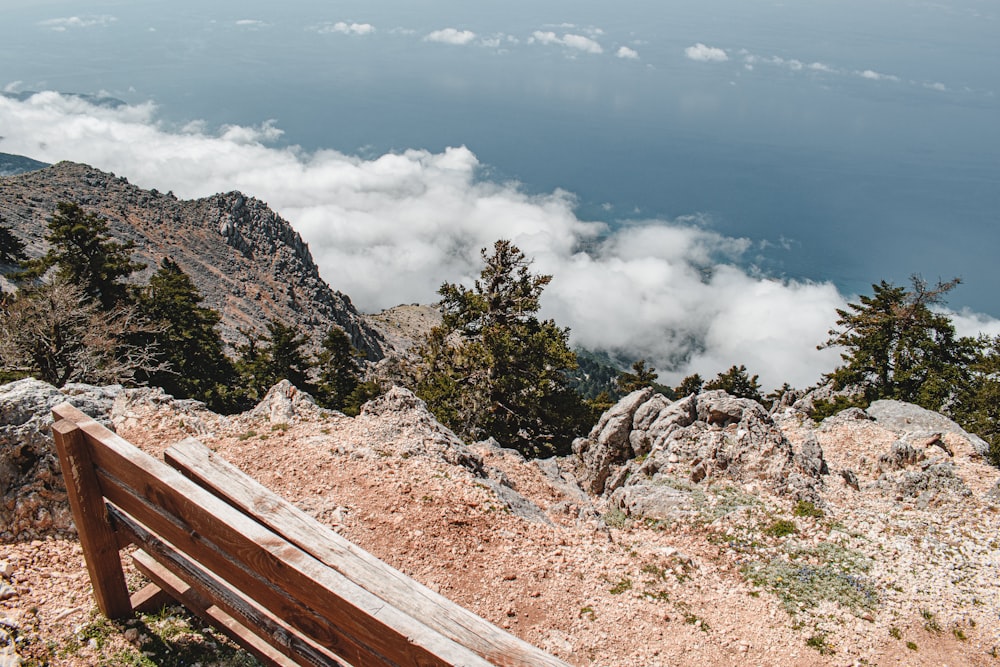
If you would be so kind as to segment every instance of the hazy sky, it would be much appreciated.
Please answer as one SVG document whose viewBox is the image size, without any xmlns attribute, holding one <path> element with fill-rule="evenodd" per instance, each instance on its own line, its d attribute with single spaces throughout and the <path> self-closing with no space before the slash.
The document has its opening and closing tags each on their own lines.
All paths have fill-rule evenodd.
<svg viewBox="0 0 1000 667">
<path fill-rule="evenodd" d="M 742 362 L 769 384 L 810 384 L 837 362 L 835 351 L 816 352 L 844 299 L 883 278 L 902 283 L 915 271 L 930 279 L 964 277 L 950 305 L 997 316 L 995 252 L 1000 241 L 1000 38 L 994 2 L 823 1 L 806 3 L 713 1 L 693 3 L 469 2 L 0 2 L 0 86 L 9 92 L 56 91 L 107 95 L 128 103 L 114 110 L 51 94 L 22 101 L 0 99 L 0 150 L 46 160 L 73 159 L 116 172 L 139 184 L 191 197 L 237 188 L 265 200 L 292 222 L 308 241 L 326 279 L 367 311 L 411 301 L 431 302 L 438 284 L 474 276 L 478 248 L 510 236 L 556 277 L 546 294 L 545 313 L 570 328 L 579 344 L 634 350 L 674 377 L 693 370 L 709 375 Z"/>
</svg>

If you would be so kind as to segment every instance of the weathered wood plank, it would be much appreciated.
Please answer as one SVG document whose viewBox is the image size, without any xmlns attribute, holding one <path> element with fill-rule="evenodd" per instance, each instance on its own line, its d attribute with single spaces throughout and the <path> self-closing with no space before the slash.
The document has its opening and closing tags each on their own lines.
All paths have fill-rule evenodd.
<svg viewBox="0 0 1000 667">
<path fill-rule="evenodd" d="M 206 609 L 214 605 L 236 620 L 239 624 L 252 630 L 266 642 L 290 658 L 300 656 L 301 664 L 319 667 L 340 667 L 341 663 L 331 654 L 310 642 L 280 620 L 254 604 L 246 597 L 240 594 L 184 556 L 178 551 L 116 508 L 110 506 L 109 511 L 122 530 L 129 532 L 135 542 L 143 547 L 145 556 L 140 556 L 141 568 L 149 558 L 153 558 L 179 581 L 189 587 L 182 602 L 187 606 L 189 601 L 196 606 Z"/>
<path fill-rule="evenodd" d="M 54 413 L 53 435 L 68 493 L 68 497 L 97 604 L 102 613 L 109 618 L 118 619 L 129 617 L 133 613 L 118 551 L 118 538 L 108 520 L 90 453 L 82 431 L 75 423 L 63 419 Z"/>
<path fill-rule="evenodd" d="M 421 666 L 444 665 L 488 665 L 482 658 L 379 599 L 160 462 L 153 459 L 66 403 L 53 409 L 62 417 L 73 419 L 87 436 L 103 495 L 203 565 L 295 627 L 357 667 L 388 664 Z"/>
<path fill-rule="evenodd" d="M 132 554 L 132 559 L 137 568 L 159 587 L 185 607 L 254 655 L 266 665 L 277 667 L 301 667 L 304 663 L 297 662 L 279 652 L 263 639 L 220 608 L 206 603 L 202 597 L 196 594 L 193 588 L 147 554 L 141 550 Z"/>
<path fill-rule="evenodd" d="M 289 541 L 387 602 L 475 652 L 499 667 L 565 667 L 566 663 L 513 636 L 441 595 L 434 592 L 365 551 L 257 482 L 194 439 L 187 439 L 170 447 L 164 455 L 167 462 L 237 508 L 253 517 Z"/>
<path fill-rule="evenodd" d="M 150 583 L 145 586 L 131 595 L 130 599 L 133 610 L 137 613 L 155 613 L 167 606 L 178 603 L 178 600 L 162 589 L 154 583 Z"/>
</svg>

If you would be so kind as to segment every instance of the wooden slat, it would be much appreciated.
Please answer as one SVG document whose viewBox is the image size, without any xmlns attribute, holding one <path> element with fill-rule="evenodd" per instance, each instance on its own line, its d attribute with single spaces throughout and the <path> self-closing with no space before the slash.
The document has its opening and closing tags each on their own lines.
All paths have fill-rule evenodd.
<svg viewBox="0 0 1000 667">
<path fill-rule="evenodd" d="M 133 610 L 137 613 L 155 613 L 167 606 L 174 604 L 178 604 L 179 600 L 162 589 L 154 583 L 150 583 L 145 586 L 131 595 L 130 599 Z"/>
<path fill-rule="evenodd" d="M 204 609 L 215 606 L 233 618 L 242 626 L 251 630 L 262 639 L 289 658 L 298 658 L 300 664 L 322 667 L 340 667 L 341 663 L 331 654 L 311 643 L 271 614 L 255 605 L 246 597 L 241 595 L 185 557 L 175 549 L 116 508 L 112 506 L 109 511 L 119 529 L 129 532 L 135 542 L 144 548 L 140 566 L 145 566 L 147 560 L 153 558 L 175 578 L 189 587 L 183 599 L 174 598 L 195 611 L 188 603 Z M 172 584 L 173 589 L 178 589 L 177 584 Z"/>
<path fill-rule="evenodd" d="M 296 628 L 357 667 L 388 664 L 421 667 L 437 665 L 488 665 L 482 658 L 389 605 L 182 476 L 178 472 L 144 454 L 65 402 L 53 409 L 59 416 L 76 422 L 87 436 L 103 495 L 184 552 Z"/>
<path fill-rule="evenodd" d="M 205 602 L 191 587 L 143 551 L 138 551 L 132 554 L 132 559 L 137 568 L 159 587 L 167 592 L 186 608 L 197 615 L 251 653 L 266 665 L 277 667 L 301 667 L 302 663 L 296 662 L 279 652 L 263 639 L 218 607 Z"/>
<path fill-rule="evenodd" d="M 566 663 L 517 638 L 403 574 L 346 539 L 257 482 L 194 439 L 187 439 L 170 447 L 164 455 L 167 462 L 237 508 L 253 517 L 289 541 L 395 607 L 405 612 L 499 666 L 565 667 Z"/>
<path fill-rule="evenodd" d="M 89 451 L 82 431 L 75 423 L 61 419 L 59 415 L 54 413 L 53 435 L 62 470 L 68 497 L 97 604 L 102 613 L 109 618 L 118 619 L 129 617 L 133 613 L 118 551 L 118 539 L 108 521 L 99 485 Z"/>
</svg>

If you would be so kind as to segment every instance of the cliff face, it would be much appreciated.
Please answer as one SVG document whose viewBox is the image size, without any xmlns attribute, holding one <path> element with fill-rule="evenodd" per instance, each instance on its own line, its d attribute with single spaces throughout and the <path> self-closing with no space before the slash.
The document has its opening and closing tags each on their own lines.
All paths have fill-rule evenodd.
<svg viewBox="0 0 1000 667">
<path fill-rule="evenodd" d="M 222 313 L 222 335 L 230 344 L 242 341 L 238 328 L 261 329 L 270 318 L 299 326 L 316 342 L 335 324 L 346 330 L 354 345 L 373 361 L 383 357 L 381 336 L 367 325 L 346 295 L 331 289 L 321 277 L 306 245 L 288 223 L 259 200 L 234 192 L 183 202 L 172 195 L 141 189 L 114 175 L 80 164 L 63 162 L 41 170 L 0 179 L 0 211 L 6 223 L 25 241 L 30 257 L 45 253 L 46 222 L 60 201 L 74 202 L 107 219 L 113 236 L 135 242 L 134 258 L 147 266 L 133 278 L 144 283 L 165 255 L 173 258 L 199 287 L 207 305 Z"/>
</svg>

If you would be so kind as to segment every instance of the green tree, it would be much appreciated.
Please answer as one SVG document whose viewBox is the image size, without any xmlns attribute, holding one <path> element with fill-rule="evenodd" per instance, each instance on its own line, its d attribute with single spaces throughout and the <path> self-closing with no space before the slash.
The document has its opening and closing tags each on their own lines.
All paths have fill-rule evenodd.
<svg viewBox="0 0 1000 667">
<path fill-rule="evenodd" d="M 201 305 L 203 299 L 194 283 L 175 261 L 168 257 L 163 259 L 147 285 L 136 290 L 136 302 L 139 313 L 152 323 L 159 325 L 156 332 L 148 335 L 147 340 L 155 344 L 166 367 L 148 375 L 144 380 L 179 398 L 192 398 L 203 401 L 216 412 L 228 412 L 235 408 L 234 383 L 236 375 L 233 363 L 225 354 L 223 341 L 217 329 L 221 317 L 215 310 Z"/>
<path fill-rule="evenodd" d="M 977 341 L 978 350 L 975 359 L 969 366 L 970 381 L 960 388 L 950 408 L 951 416 L 967 430 L 977 434 L 990 444 L 989 456 L 994 465 L 1000 466 L 1000 336 L 994 338 L 982 337 Z"/>
<path fill-rule="evenodd" d="M 362 368 L 360 360 L 364 355 L 352 345 L 346 333 L 340 327 L 332 327 L 321 343 L 321 350 L 316 356 L 315 365 L 318 370 L 318 381 L 316 385 L 316 397 L 321 406 L 339 410 L 350 416 L 358 415 L 362 404 L 379 395 L 380 389 L 376 381 L 362 381 Z"/>
<path fill-rule="evenodd" d="M 52 245 L 45 255 L 37 259 L 23 262 L 23 278 L 38 278 L 54 267 L 57 279 L 80 286 L 88 298 L 99 302 L 103 310 L 108 311 L 127 301 L 128 292 L 122 279 L 143 268 L 142 264 L 131 262 L 130 252 L 134 246 L 132 242 L 120 243 L 108 237 L 108 221 L 92 213 L 87 213 L 76 203 L 59 202 L 57 210 L 48 221 L 49 231 L 45 238 Z"/>
<path fill-rule="evenodd" d="M 9 263 L 17 263 L 26 259 L 26 255 L 24 251 L 25 246 L 3 223 L 3 217 L 0 215 L 0 262 Z"/>
<path fill-rule="evenodd" d="M 277 320 L 270 320 L 266 326 L 267 334 L 241 330 L 248 342 L 239 348 L 240 356 L 236 364 L 241 382 L 241 388 L 249 402 L 258 401 L 266 395 L 267 391 L 282 379 L 286 379 L 298 388 L 309 393 L 315 393 L 315 387 L 309 379 L 309 374 L 313 366 L 304 349 L 309 339 L 296 327 L 287 325 Z"/>
<path fill-rule="evenodd" d="M 618 386 L 623 393 L 630 393 L 634 391 L 648 387 L 652 387 L 658 377 L 655 368 L 651 367 L 647 368 L 645 359 L 641 359 L 632 364 L 632 372 L 624 371 L 620 372 L 618 378 Z"/>
<path fill-rule="evenodd" d="M 446 282 L 440 289 L 444 317 L 442 325 L 432 330 L 421 350 L 424 366 L 416 389 L 435 415 L 469 440 L 492 436 L 502 445 L 519 449 L 522 453 L 533 456 L 567 452 L 573 438 L 585 430 L 589 412 L 580 397 L 568 387 L 566 373 L 576 367 L 575 355 L 568 346 L 568 330 L 559 327 L 551 320 L 538 320 L 539 298 L 552 276 L 531 274 L 529 259 L 508 240 L 499 240 L 490 253 L 485 247 L 481 252 L 485 267 L 471 289 Z"/>
<path fill-rule="evenodd" d="M 692 395 L 696 395 L 701 392 L 704 385 L 704 381 L 698 373 L 694 373 L 683 378 L 681 382 L 674 390 L 675 397 L 686 397 Z"/>
<path fill-rule="evenodd" d="M 882 281 L 873 287 L 872 296 L 861 296 L 858 303 L 849 303 L 847 309 L 838 309 L 837 329 L 830 330 L 830 338 L 823 347 L 836 346 L 845 348 L 841 355 L 844 363 L 829 376 L 838 390 L 853 386 L 861 388 L 867 402 L 883 398 L 912 402 L 932 410 L 945 410 L 950 399 L 969 382 L 968 370 L 975 357 L 977 345 L 973 339 L 958 337 L 950 320 L 946 315 L 932 311 L 931 306 L 943 304 L 945 294 L 961 283 L 958 279 L 928 287 L 926 282 L 915 275 L 910 290 Z"/>
<path fill-rule="evenodd" d="M 738 366 L 734 365 L 726 371 L 718 374 L 715 378 L 704 385 L 704 390 L 722 390 L 733 396 L 751 399 L 763 403 L 763 398 L 760 393 L 760 387 L 757 375 L 750 376 L 744 365 Z"/>
</svg>

